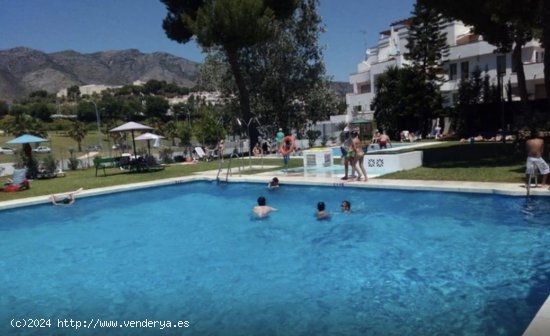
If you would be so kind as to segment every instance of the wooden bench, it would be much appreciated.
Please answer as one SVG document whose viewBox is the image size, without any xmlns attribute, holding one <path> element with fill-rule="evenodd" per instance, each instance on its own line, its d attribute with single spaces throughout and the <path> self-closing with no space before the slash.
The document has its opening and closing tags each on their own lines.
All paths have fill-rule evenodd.
<svg viewBox="0 0 550 336">
<path fill-rule="evenodd" d="M 110 157 L 103 158 L 101 157 L 95 157 L 93 161 L 96 171 L 95 175 L 97 178 L 98 170 L 103 169 L 104 175 L 105 177 L 106 175 L 105 168 L 113 168 L 118 166 L 118 162 L 120 158 Z"/>
</svg>

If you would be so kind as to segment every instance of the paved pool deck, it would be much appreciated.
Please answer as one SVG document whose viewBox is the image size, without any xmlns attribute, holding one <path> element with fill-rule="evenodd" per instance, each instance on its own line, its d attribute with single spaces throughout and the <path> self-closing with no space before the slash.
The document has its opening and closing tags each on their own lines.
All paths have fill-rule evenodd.
<svg viewBox="0 0 550 336">
<path fill-rule="evenodd" d="M 340 187 L 386 189 L 476 193 L 483 194 L 494 194 L 521 197 L 526 197 L 527 191 L 525 187 L 519 183 L 468 182 L 462 181 L 438 181 L 379 179 L 371 176 L 368 181 L 341 180 L 342 175 L 337 173 L 329 174 L 324 173 L 319 175 L 305 173 L 298 170 L 284 171 L 274 171 L 248 175 L 243 174 L 246 170 L 233 169 L 229 175 L 224 171 L 220 176 L 221 181 L 236 182 L 268 183 L 272 177 L 278 177 L 281 185 L 289 184 L 296 185 L 316 185 Z M 75 198 L 88 197 L 111 193 L 198 181 L 217 181 L 218 170 L 199 172 L 192 176 L 180 177 L 144 182 L 84 190 L 78 194 Z M 523 335 L 528 336 L 538 336 L 549 335 L 550 325 L 550 296 L 543 305 Z M 48 195 L 0 202 L 0 211 L 2 210 L 47 203 L 51 202 Z M 550 197 L 550 190 L 539 187 L 530 189 L 530 195 L 535 196 Z M 258 166 L 248 166 L 247 169 L 265 169 L 270 167 L 266 165 Z"/>
</svg>

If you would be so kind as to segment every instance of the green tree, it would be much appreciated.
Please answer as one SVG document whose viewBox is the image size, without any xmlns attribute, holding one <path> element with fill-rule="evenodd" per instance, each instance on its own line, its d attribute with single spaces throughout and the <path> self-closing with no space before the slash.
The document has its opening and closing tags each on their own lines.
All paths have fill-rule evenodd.
<svg viewBox="0 0 550 336">
<path fill-rule="evenodd" d="M 165 81 L 153 80 L 148 80 L 143 86 L 143 92 L 146 94 L 151 94 L 155 95 L 160 94 L 166 84 L 166 82 Z"/>
<path fill-rule="evenodd" d="M 78 100 L 78 97 L 79 99 L 81 93 L 78 85 L 73 85 L 67 89 L 67 96 L 69 100 L 74 101 Z"/>
<path fill-rule="evenodd" d="M 47 122 L 51 122 L 51 115 L 55 113 L 55 106 L 52 104 L 48 104 L 44 102 L 37 102 L 28 105 L 28 110 L 31 115 L 32 116 L 42 121 Z"/>
<path fill-rule="evenodd" d="M 234 82 L 232 78 L 228 78 L 228 74 L 230 74 L 230 70 L 221 53 L 216 53 L 212 52 L 206 56 L 205 60 L 199 67 L 200 76 L 199 77 L 199 84 L 207 91 L 211 91 L 230 92 L 232 87 L 234 86 Z"/>
<path fill-rule="evenodd" d="M 193 132 L 192 128 L 189 124 L 185 123 L 186 124 L 180 124 L 178 128 L 178 136 L 180 140 L 182 146 L 186 147 L 187 153 L 190 154 L 191 152 L 191 142 L 193 134 Z"/>
<path fill-rule="evenodd" d="M 100 102 L 98 103 L 98 107 L 101 111 L 101 115 L 102 119 L 109 120 L 121 120 L 126 119 L 130 120 L 133 118 L 126 118 L 127 116 L 125 108 L 125 100 L 123 97 L 108 95 L 103 95 Z M 135 112 L 141 112 L 141 103 L 138 104 L 139 109 Z"/>
<path fill-rule="evenodd" d="M 95 106 L 89 101 L 82 101 L 78 103 L 77 108 L 77 118 L 79 121 L 86 122 L 93 122 L 97 120 Z M 99 112 L 99 108 L 98 106 L 98 110 Z"/>
<path fill-rule="evenodd" d="M 68 132 L 68 131 L 72 125 L 72 122 L 69 120 L 62 118 L 56 118 L 52 123 L 52 128 L 50 129 L 57 131 L 63 131 Z"/>
<path fill-rule="evenodd" d="M 145 113 L 146 117 L 151 118 L 158 118 L 162 120 L 167 120 L 167 112 L 169 108 L 168 101 L 164 97 L 154 96 L 148 96 L 145 100 Z"/>
<path fill-rule="evenodd" d="M 27 133 L 36 135 L 42 137 L 47 138 L 47 133 L 42 122 L 38 120 L 30 115 L 27 106 L 16 104 L 12 105 L 8 116 L 4 117 L 5 125 L 5 129 L 10 133 L 16 136 L 19 136 Z"/>
<path fill-rule="evenodd" d="M 29 94 L 29 98 L 47 98 L 49 94 L 48 93 L 46 90 L 36 90 L 38 91 L 34 91 Z"/>
<path fill-rule="evenodd" d="M 273 38 L 273 27 L 275 22 L 290 16 L 294 12 L 296 5 L 296 0 L 214 0 L 210 1 L 198 0 L 161 0 L 166 6 L 168 13 L 163 22 L 163 28 L 169 38 L 181 43 L 187 43 L 192 37 L 196 37 L 197 43 L 205 49 L 218 49 L 222 51 L 229 65 L 238 88 L 241 115 L 246 121 L 253 117 L 250 107 L 249 88 L 242 72 L 242 66 L 239 60 L 239 54 L 249 47 Z M 254 125 L 251 129 L 251 137 L 256 138 L 259 132 Z"/>
<path fill-rule="evenodd" d="M 85 124 L 79 121 L 76 121 L 72 123 L 71 127 L 68 132 L 69 137 L 76 141 L 78 145 L 78 151 L 81 152 L 82 150 L 81 144 L 83 140 L 86 136 L 88 132 L 87 128 L 86 128 Z"/>
<path fill-rule="evenodd" d="M 176 146 L 175 140 L 178 136 L 178 129 L 177 124 L 173 121 L 169 121 L 165 123 L 161 129 L 161 134 L 172 141 L 172 146 Z"/>
<path fill-rule="evenodd" d="M 413 81 L 411 84 L 415 85 L 415 90 L 408 92 L 408 102 L 413 103 L 416 108 L 409 113 L 407 117 L 414 117 L 416 120 L 416 125 L 411 125 L 414 130 L 420 130 L 424 136 L 431 130 L 431 120 L 435 117 L 439 117 L 443 111 L 442 103 L 443 99 L 439 90 L 442 79 L 441 75 L 443 72 L 442 63 L 442 59 L 448 55 L 449 47 L 446 42 L 446 34 L 444 31 L 444 20 L 442 15 L 438 12 L 426 6 L 421 2 L 417 2 L 412 13 L 413 15 L 406 46 L 408 50 L 404 57 L 411 62 L 410 67 L 414 73 Z M 423 82 L 424 86 L 417 85 Z"/>
<path fill-rule="evenodd" d="M 317 12 L 318 0 L 299 0 L 297 9 L 292 17 L 274 24 L 276 38 L 252 47 L 242 58 L 246 68 L 245 72 L 251 85 L 251 95 L 253 99 L 254 107 L 264 124 L 273 124 L 286 129 L 293 128 L 299 129 L 309 121 L 314 123 L 327 118 L 331 113 L 335 113 L 337 109 L 337 102 L 333 93 L 329 87 L 329 79 L 326 75 L 323 59 L 323 50 L 318 44 L 319 35 L 324 31 L 321 18 Z"/>
<path fill-rule="evenodd" d="M 4 117 L 4 116 L 8 115 L 9 111 L 9 106 L 7 102 L 2 100 L 0 100 L 0 118 Z"/>
<path fill-rule="evenodd" d="M 375 111 L 374 116 L 378 126 L 384 130 L 389 134 L 394 134 L 403 129 L 414 130 L 421 129 L 422 122 L 426 115 L 422 108 L 427 103 L 418 97 L 419 93 L 427 94 L 430 87 L 427 90 L 426 82 L 411 68 L 399 68 L 392 66 L 379 76 L 375 84 L 378 90 L 376 95 L 371 104 L 371 108 Z M 438 104 L 443 104 L 440 100 Z"/>
<path fill-rule="evenodd" d="M 216 144 L 218 140 L 225 137 L 225 131 L 222 124 L 219 121 L 219 117 L 215 110 L 212 106 L 202 106 L 201 109 L 201 118 L 193 124 L 193 133 L 196 139 L 200 142 L 205 145 L 212 146 Z"/>
<path fill-rule="evenodd" d="M 374 117 L 379 127 L 385 130 L 392 130 L 397 131 L 399 128 L 399 122 L 402 111 L 401 87 L 402 83 L 402 73 L 405 69 L 400 69 L 394 66 L 390 66 L 383 73 L 379 75 L 375 83 L 377 90 L 377 92 L 371 104 L 371 109 L 374 110 Z"/>
</svg>

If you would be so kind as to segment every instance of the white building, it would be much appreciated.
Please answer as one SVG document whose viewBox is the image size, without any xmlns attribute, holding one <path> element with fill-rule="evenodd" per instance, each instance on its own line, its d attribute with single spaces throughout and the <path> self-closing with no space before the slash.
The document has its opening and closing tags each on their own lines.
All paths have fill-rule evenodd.
<svg viewBox="0 0 550 336">
<path fill-rule="evenodd" d="M 501 64 L 506 67 L 503 76 L 503 83 L 507 84 L 510 80 L 512 87 L 513 99 L 517 99 L 517 75 L 512 71 L 511 62 L 511 53 L 503 54 L 494 53 L 496 47 L 484 41 L 482 37 L 474 34 L 471 28 L 458 21 L 446 23 L 444 30 L 447 34 L 447 42 L 450 47 L 449 54 L 444 60 L 444 68 L 446 72 L 446 78 L 441 90 L 448 104 L 455 105 L 460 79 L 468 77 L 478 67 L 482 72 L 487 71 L 493 83 L 497 84 L 497 64 Z M 406 47 L 410 20 L 403 20 L 391 24 L 390 29 L 382 32 L 376 46 L 367 50 L 365 60 L 359 63 L 357 67 L 357 72 L 350 75 L 350 82 L 353 86 L 353 92 L 346 96 L 348 120 L 359 117 L 372 121 L 374 112 L 370 107 L 371 103 L 375 96 L 376 90 L 375 83 L 378 76 L 390 66 L 401 67 L 408 63 L 404 56 L 407 51 Z M 545 98 L 543 63 L 544 50 L 537 41 L 531 41 L 523 47 L 522 58 L 526 78 L 527 90 L 531 99 Z"/>
<path fill-rule="evenodd" d="M 223 103 L 223 99 L 220 92 L 215 91 L 213 92 L 202 91 L 198 92 L 193 92 L 186 95 L 170 98 L 167 99 L 170 105 L 174 105 L 180 103 L 187 103 L 189 99 L 193 96 L 195 100 L 203 101 L 207 105 L 217 105 Z"/>
<path fill-rule="evenodd" d="M 110 89 L 120 88 L 123 86 L 119 85 L 117 86 L 101 85 L 95 84 L 91 84 L 89 85 L 79 86 L 80 95 L 90 95 L 90 96 L 95 93 L 100 93 L 105 90 Z M 59 98 L 68 96 L 67 95 L 67 93 L 68 89 L 66 88 L 57 92 L 56 96 Z"/>
</svg>

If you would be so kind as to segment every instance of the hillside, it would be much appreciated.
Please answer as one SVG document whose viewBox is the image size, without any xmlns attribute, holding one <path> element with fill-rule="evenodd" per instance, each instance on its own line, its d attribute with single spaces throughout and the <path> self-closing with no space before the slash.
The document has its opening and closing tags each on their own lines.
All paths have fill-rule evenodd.
<svg viewBox="0 0 550 336">
<path fill-rule="evenodd" d="M 32 49 L 20 47 L 0 51 L 0 100 L 10 101 L 27 95 L 31 92 L 38 90 L 45 90 L 51 93 L 55 93 L 61 89 L 76 85 L 98 84 L 111 85 L 127 85 L 137 80 L 146 81 L 153 79 L 160 80 L 186 87 L 190 87 L 195 85 L 199 76 L 198 63 L 166 53 L 159 52 L 148 54 L 142 53 L 135 49 L 99 52 L 88 54 L 84 54 L 73 51 L 64 51 L 52 53 L 46 53 Z"/>
</svg>

